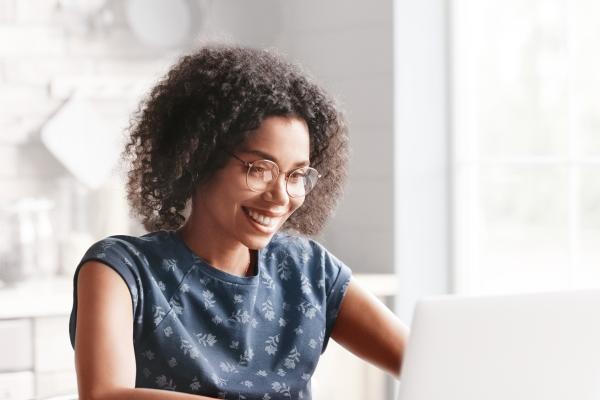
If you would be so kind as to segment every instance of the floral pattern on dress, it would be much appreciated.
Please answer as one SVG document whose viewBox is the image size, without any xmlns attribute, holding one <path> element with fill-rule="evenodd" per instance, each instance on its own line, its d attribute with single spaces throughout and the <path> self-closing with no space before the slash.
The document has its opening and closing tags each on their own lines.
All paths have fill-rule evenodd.
<svg viewBox="0 0 600 400">
<path fill-rule="evenodd" d="M 134 329 L 134 343 L 137 369 L 136 386 L 172 390 L 225 399 L 261 399 L 265 400 L 310 399 L 312 374 L 325 347 L 351 275 L 347 267 L 314 241 L 283 234 L 276 234 L 267 247 L 259 251 L 258 275 L 248 278 L 229 275 L 210 266 L 193 254 L 172 231 L 158 231 L 139 238 L 122 236 L 108 238 L 91 247 L 83 258 L 100 258 L 124 277 L 132 295 L 136 322 Z"/>
</svg>

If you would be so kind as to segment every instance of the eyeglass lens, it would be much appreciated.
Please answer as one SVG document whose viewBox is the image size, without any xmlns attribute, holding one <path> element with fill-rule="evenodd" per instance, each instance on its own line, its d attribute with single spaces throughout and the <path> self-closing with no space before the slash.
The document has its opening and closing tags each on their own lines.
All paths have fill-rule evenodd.
<svg viewBox="0 0 600 400">
<path fill-rule="evenodd" d="M 277 179 L 279 175 L 279 170 L 278 165 L 267 160 L 260 160 L 253 163 L 248 171 L 247 178 L 247 183 L 250 189 L 256 191 L 263 191 L 267 189 L 271 183 Z M 304 167 L 293 171 L 286 179 L 286 187 L 288 194 L 292 197 L 302 197 L 309 193 L 314 187 L 318 178 L 318 172 L 314 169 L 310 167 Z"/>
</svg>

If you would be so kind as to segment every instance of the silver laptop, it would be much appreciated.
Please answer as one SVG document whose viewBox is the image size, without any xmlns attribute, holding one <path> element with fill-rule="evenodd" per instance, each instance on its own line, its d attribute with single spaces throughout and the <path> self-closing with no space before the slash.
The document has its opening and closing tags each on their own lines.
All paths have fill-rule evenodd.
<svg viewBox="0 0 600 400">
<path fill-rule="evenodd" d="M 416 307 L 400 379 L 398 400 L 600 400 L 600 290 L 587 290 L 538 294 L 474 297 L 445 296 L 419 301 Z"/>
</svg>

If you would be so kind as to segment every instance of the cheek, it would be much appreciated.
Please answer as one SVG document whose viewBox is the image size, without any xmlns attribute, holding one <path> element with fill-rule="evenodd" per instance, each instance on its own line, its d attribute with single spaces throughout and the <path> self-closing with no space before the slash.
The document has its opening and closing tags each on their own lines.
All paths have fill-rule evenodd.
<svg viewBox="0 0 600 400">
<path fill-rule="evenodd" d="M 227 206 L 230 207 L 246 201 L 254 197 L 256 194 L 248 189 L 245 182 L 245 178 L 241 179 L 238 174 L 223 174 L 218 182 L 213 186 L 208 188 L 207 192 L 212 194 L 212 196 L 217 203 L 227 203 Z"/>
<path fill-rule="evenodd" d="M 290 199 L 290 214 L 291 214 L 299 208 L 301 207 L 304 202 L 304 198 L 300 198 L 296 199 Z"/>
</svg>

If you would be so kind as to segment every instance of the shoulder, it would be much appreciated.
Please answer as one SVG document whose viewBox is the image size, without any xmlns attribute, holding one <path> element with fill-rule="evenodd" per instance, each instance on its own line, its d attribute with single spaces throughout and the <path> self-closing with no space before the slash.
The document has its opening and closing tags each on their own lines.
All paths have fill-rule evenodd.
<svg viewBox="0 0 600 400">
<path fill-rule="evenodd" d="M 118 235 L 110 236 L 95 243 L 91 246 L 82 259 L 81 263 L 90 260 L 100 261 L 110 266 L 122 275 L 127 276 L 132 276 L 141 286 L 158 288 L 167 295 L 176 288 L 181 280 L 193 264 L 193 259 L 174 238 L 171 231 L 157 231 L 140 236 Z"/>
<path fill-rule="evenodd" d="M 275 255 L 284 253 L 292 256 L 317 257 L 327 254 L 331 254 L 324 246 L 315 240 L 304 236 L 291 234 L 285 232 L 281 232 L 274 235 L 268 246 L 265 249 L 265 253 L 269 255 Z"/>
<path fill-rule="evenodd" d="M 163 231 L 157 231 L 140 236 L 120 235 L 115 235 L 107 237 L 96 242 L 92 245 L 86 253 L 85 258 L 96 258 L 100 259 L 111 258 L 118 258 L 127 264 L 147 265 L 153 259 L 169 258 L 175 256 L 176 252 L 175 246 L 170 239 L 169 232 Z"/>
<path fill-rule="evenodd" d="M 281 263 L 283 262 L 296 264 L 297 265 L 320 264 L 324 255 L 329 253 L 323 246 L 316 241 L 304 236 L 294 235 L 287 233 L 277 233 L 273 237 L 268 245 L 264 250 L 263 258 L 269 261 Z"/>
<path fill-rule="evenodd" d="M 336 278 L 340 273 L 340 271 L 344 271 L 347 275 L 351 274 L 350 269 L 339 259 L 328 250 L 321 244 L 315 240 L 307 237 L 285 233 L 277 233 L 272 239 L 268 246 L 264 250 L 264 259 L 275 268 L 281 270 L 287 267 L 291 267 L 290 272 L 297 271 L 300 279 L 309 279 L 312 281 L 322 282 L 324 280 L 329 281 Z"/>
</svg>

